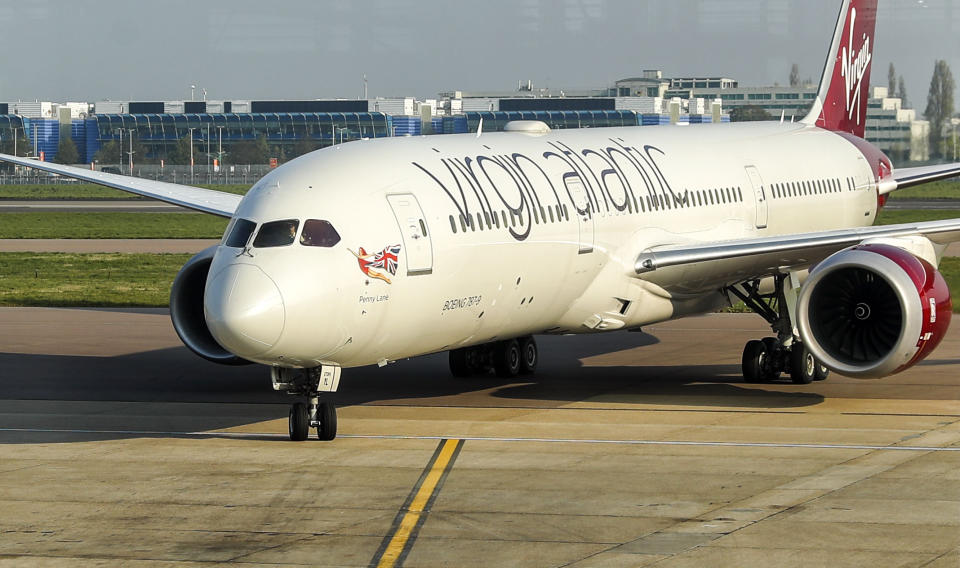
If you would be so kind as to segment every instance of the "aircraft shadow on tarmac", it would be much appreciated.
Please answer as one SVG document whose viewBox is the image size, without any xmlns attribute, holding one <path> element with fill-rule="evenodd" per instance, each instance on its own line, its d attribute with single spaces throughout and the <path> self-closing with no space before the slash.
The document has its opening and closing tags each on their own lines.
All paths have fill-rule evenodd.
<svg viewBox="0 0 960 568">
<path fill-rule="evenodd" d="M 659 339 L 647 334 L 623 333 L 575 338 L 539 337 L 541 364 L 536 376 L 509 380 L 488 375 L 464 379 L 451 379 L 445 353 L 420 357 L 383 368 L 369 367 L 345 370 L 339 393 L 332 396 L 339 407 L 372 403 L 406 405 L 545 407 L 587 400 L 611 402 L 730 408 L 794 408 L 818 404 L 824 399 L 819 393 L 778 391 L 778 384 L 744 386 L 738 365 L 689 364 L 685 365 L 585 364 L 580 360 L 658 343 Z M 227 367 L 206 362 L 183 348 L 171 348 L 110 357 L 12 354 L 0 352 L 0 404 L 15 411 L 5 413 L 0 428 L 45 428 L 17 417 L 38 415 L 34 408 L 57 400 L 63 412 L 71 413 L 71 403 L 107 403 L 100 412 L 78 412 L 70 429 L 154 431 L 132 415 L 149 418 L 163 415 L 164 432 L 195 432 L 233 427 L 285 417 L 292 397 L 272 391 L 264 366 Z M 137 436 L 96 433 L 60 436 L 20 434 L 16 436 L 0 435 L 0 443 L 76 441 Z M 111 408 L 130 415 L 127 420 L 115 420 L 126 427 L 90 426 L 103 423 L 89 416 L 109 414 Z M 188 408 L 171 413 L 169 405 L 138 404 L 135 411 L 122 403 L 186 403 Z M 249 405 L 226 412 L 206 410 L 201 405 Z"/>
</svg>

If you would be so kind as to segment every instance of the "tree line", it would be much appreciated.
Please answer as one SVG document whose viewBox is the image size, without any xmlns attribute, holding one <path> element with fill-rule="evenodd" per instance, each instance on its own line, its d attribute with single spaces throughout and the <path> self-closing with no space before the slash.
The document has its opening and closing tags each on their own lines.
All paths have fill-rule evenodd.
<svg viewBox="0 0 960 568">
<path fill-rule="evenodd" d="M 930 123 L 929 144 L 931 157 L 953 157 L 955 150 L 954 146 L 957 142 L 952 135 L 945 137 L 943 132 L 950 130 L 952 119 L 956 117 L 955 100 L 955 82 L 950 68 L 945 60 L 936 60 L 927 98 L 927 104 L 922 116 Z M 887 79 L 888 97 L 901 99 L 901 108 L 909 108 L 908 94 L 903 76 L 897 74 L 894 64 L 890 62 Z M 731 121 L 756 121 L 778 119 L 761 107 L 748 105 L 734 108 L 731 112 Z M 799 87 L 811 80 L 801 81 L 798 64 L 792 64 L 788 79 L 791 87 Z"/>
</svg>

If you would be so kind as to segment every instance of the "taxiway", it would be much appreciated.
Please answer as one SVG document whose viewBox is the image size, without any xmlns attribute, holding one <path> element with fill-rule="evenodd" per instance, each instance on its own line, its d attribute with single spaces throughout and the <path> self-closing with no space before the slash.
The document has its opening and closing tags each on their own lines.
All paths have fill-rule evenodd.
<svg viewBox="0 0 960 568">
<path fill-rule="evenodd" d="M 746 385 L 739 378 L 739 354 L 745 340 L 766 334 L 761 319 L 752 315 L 721 314 L 652 326 L 643 333 L 540 338 L 543 364 L 535 380 L 450 379 L 443 355 L 345 371 L 339 394 L 341 436 L 331 443 L 286 441 L 287 398 L 272 392 L 263 367 L 216 367 L 181 348 L 164 310 L 99 310 L 6 308 L 0 316 L 0 565 L 74 565 L 78 562 L 146 566 L 206 564 L 348 566 L 905 566 L 956 567 L 960 559 L 960 333 L 956 326 L 932 358 L 903 374 L 873 382 L 833 376 L 823 383 Z"/>
</svg>

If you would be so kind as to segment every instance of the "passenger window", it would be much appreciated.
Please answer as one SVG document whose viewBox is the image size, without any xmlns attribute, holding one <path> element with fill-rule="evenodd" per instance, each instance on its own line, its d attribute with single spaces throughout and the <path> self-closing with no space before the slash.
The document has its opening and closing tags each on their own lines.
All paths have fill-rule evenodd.
<svg viewBox="0 0 960 568">
<path fill-rule="evenodd" d="M 282 220 L 263 224 L 254 240 L 253 246 L 257 248 L 265 248 L 291 245 L 295 240 L 299 224 L 299 220 Z"/>
<path fill-rule="evenodd" d="M 256 226 L 255 222 L 245 219 L 237 219 L 224 244 L 226 246 L 236 248 L 242 248 L 246 246 L 248 241 Z"/>
<path fill-rule="evenodd" d="M 342 240 L 340 236 L 330 222 L 323 220 L 310 219 L 305 221 L 303 231 L 300 239 L 300 243 L 305 246 L 324 247 L 332 247 Z"/>
</svg>

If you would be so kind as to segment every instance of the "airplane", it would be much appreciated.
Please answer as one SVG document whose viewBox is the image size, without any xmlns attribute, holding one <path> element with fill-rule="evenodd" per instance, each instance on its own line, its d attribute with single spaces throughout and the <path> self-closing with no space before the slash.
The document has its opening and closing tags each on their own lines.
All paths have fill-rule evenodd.
<svg viewBox="0 0 960 568">
<path fill-rule="evenodd" d="M 796 384 L 825 379 L 830 371 L 861 378 L 880 378 L 911 367 L 935 349 L 949 326 L 952 305 L 945 280 L 936 269 L 946 245 L 960 239 L 960 219 L 872 227 L 889 192 L 960 174 L 960 164 L 895 169 L 889 158 L 863 139 L 878 0 L 843 0 L 813 110 L 802 121 L 555 130 L 540 121 L 512 121 L 500 132 L 363 140 L 319 150 L 284 164 L 257 182 L 245 196 L 0 155 L 2 160 L 115 188 L 231 219 L 221 242 L 194 256 L 179 272 L 170 291 L 170 316 L 181 341 L 198 356 L 227 365 L 254 363 L 269 366 L 273 388 L 298 396 L 289 413 L 289 438 L 332 440 L 337 434 L 337 412 L 326 393 L 337 391 L 343 368 L 387 363 L 447 350 L 452 374 L 461 377 L 492 372 L 504 378 L 535 372 L 539 361 L 535 334 L 578 334 L 639 329 L 645 325 L 718 310 L 738 300 L 769 322 L 774 336 L 748 341 L 742 354 L 742 372 L 747 382 L 773 381 L 786 372 Z"/>
</svg>

